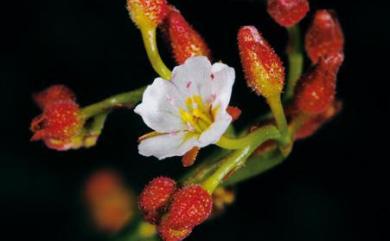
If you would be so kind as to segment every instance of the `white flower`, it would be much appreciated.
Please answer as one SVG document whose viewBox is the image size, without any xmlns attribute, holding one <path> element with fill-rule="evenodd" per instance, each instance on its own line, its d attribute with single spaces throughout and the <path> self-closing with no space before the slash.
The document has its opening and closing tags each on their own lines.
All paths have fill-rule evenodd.
<svg viewBox="0 0 390 241">
<path fill-rule="evenodd" d="M 140 154 L 146 156 L 154 156 L 161 160 L 168 157 L 183 155 L 194 147 L 201 148 L 217 142 L 225 132 L 232 120 L 231 116 L 226 112 L 231 96 L 232 88 L 235 77 L 235 72 L 233 68 L 221 63 L 216 63 L 212 65 L 206 57 L 200 56 L 189 58 L 181 65 L 174 68 L 171 81 L 168 81 L 161 78 L 156 78 L 152 84 L 148 86 L 143 95 L 142 102 L 136 107 L 134 111 L 141 116 L 146 125 L 155 131 L 143 138 L 138 147 Z"/>
</svg>

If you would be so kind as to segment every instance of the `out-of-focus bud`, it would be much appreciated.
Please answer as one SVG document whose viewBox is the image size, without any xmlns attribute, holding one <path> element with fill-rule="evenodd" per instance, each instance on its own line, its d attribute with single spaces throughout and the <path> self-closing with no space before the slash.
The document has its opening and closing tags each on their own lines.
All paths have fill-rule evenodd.
<svg viewBox="0 0 390 241">
<path fill-rule="evenodd" d="M 72 100 L 61 100 L 52 103 L 45 106 L 42 114 L 32 120 L 31 129 L 34 133 L 33 137 L 30 139 L 33 141 L 43 140 L 49 148 L 61 151 L 80 147 L 82 141 L 77 137 L 81 134 L 84 123 L 84 121 L 80 116 L 78 104 Z"/>
<path fill-rule="evenodd" d="M 145 220 L 151 223 L 157 223 L 160 219 L 161 216 L 165 209 L 168 204 L 171 197 L 176 190 L 176 183 L 173 179 L 166 177 L 157 177 L 148 183 L 140 195 L 139 200 L 139 206 L 144 216 Z"/>
<path fill-rule="evenodd" d="M 116 172 L 110 170 L 104 169 L 95 173 L 86 181 L 85 190 L 85 199 L 94 224 L 98 230 L 109 233 L 118 232 L 128 224 L 134 216 L 135 213 L 136 203 L 134 194 L 126 187 L 121 178 Z"/>
<path fill-rule="evenodd" d="M 194 56 L 207 56 L 210 60 L 211 56 L 210 51 L 206 43 L 202 37 L 185 19 L 181 14 L 180 11 L 173 7 L 170 7 L 169 13 L 162 26 L 162 28 L 171 46 L 175 60 L 176 60 L 177 64 L 183 64 L 187 58 Z"/>
<path fill-rule="evenodd" d="M 306 34 L 305 39 L 305 46 L 307 53 L 309 57 L 313 63 L 317 63 L 321 57 L 343 54 L 344 40 L 344 36 L 340 25 L 334 12 L 327 10 L 318 10 L 315 15 L 313 21 Z"/>
<path fill-rule="evenodd" d="M 294 136 L 295 140 L 298 140 L 307 138 L 311 136 L 319 130 L 322 126 L 328 122 L 339 113 L 342 107 L 342 103 L 339 101 L 334 101 L 334 103 L 330 106 L 329 106 L 327 110 L 317 115 L 312 116 L 303 123 L 303 124 L 295 134 Z"/>
<path fill-rule="evenodd" d="M 34 100 L 38 106 L 42 109 L 54 102 L 65 100 L 70 100 L 75 101 L 76 99 L 74 92 L 67 87 L 63 85 L 54 85 L 50 87 L 38 93 L 37 93 L 33 96 Z"/>
<path fill-rule="evenodd" d="M 283 88 L 285 75 L 283 64 L 278 56 L 263 37 L 260 34 L 254 26 L 245 26 L 240 28 L 238 35 L 238 44 L 240 52 L 241 61 L 248 85 L 258 94 L 263 96 L 266 98 L 280 94 Z"/>
<path fill-rule="evenodd" d="M 164 19 L 168 13 L 168 6 L 166 0 L 127 0 L 127 7 L 130 14 L 131 18 L 138 28 L 142 29 L 147 28 L 156 28 Z"/>
<path fill-rule="evenodd" d="M 296 24 L 304 18 L 309 10 L 309 5 L 308 0 L 268 0 L 267 10 L 269 14 L 276 22 L 282 26 L 286 27 L 290 27 Z"/>
<path fill-rule="evenodd" d="M 301 112 L 312 115 L 321 113 L 327 110 L 334 100 L 335 94 L 336 81 L 337 77 L 338 70 L 343 60 L 343 55 L 339 53 L 339 55 L 323 58 L 320 59 L 319 63 L 312 68 L 307 74 L 303 76 L 299 82 L 299 85 L 296 92 L 296 98 L 295 100 L 296 108 Z"/>
</svg>

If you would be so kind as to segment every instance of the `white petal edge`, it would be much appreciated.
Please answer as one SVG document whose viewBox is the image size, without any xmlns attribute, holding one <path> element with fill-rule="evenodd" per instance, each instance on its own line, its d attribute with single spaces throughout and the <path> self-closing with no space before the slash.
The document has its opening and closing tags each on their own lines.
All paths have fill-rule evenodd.
<svg viewBox="0 0 390 241">
<path fill-rule="evenodd" d="M 185 139 L 186 132 L 176 132 L 174 133 L 168 133 L 149 138 L 146 139 L 140 142 L 138 149 L 139 153 L 144 156 L 153 156 L 161 160 L 169 157 L 178 156 L 182 156 L 191 149 L 198 144 L 197 140 L 194 138 Z"/>
<path fill-rule="evenodd" d="M 220 104 L 220 108 L 225 110 L 228 106 L 231 98 L 233 85 L 235 80 L 235 70 L 225 64 L 221 63 L 214 63 L 211 70 L 213 77 L 208 85 L 206 85 L 203 94 L 206 98 L 211 99 L 214 108 Z"/>
<path fill-rule="evenodd" d="M 134 112 L 140 115 L 147 126 L 152 129 L 158 132 L 168 133 L 178 131 L 185 130 L 186 128 L 181 119 L 178 112 L 179 108 L 184 104 L 184 100 L 182 96 L 178 93 L 176 87 L 169 81 L 160 78 L 156 78 L 152 84 L 148 86 L 144 92 L 142 102 L 134 108 Z"/>
</svg>

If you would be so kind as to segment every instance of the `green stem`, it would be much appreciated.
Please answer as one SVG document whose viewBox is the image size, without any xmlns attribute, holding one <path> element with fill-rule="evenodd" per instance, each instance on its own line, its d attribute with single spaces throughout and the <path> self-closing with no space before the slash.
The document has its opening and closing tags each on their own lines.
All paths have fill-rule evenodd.
<svg viewBox="0 0 390 241">
<path fill-rule="evenodd" d="M 131 107 L 133 106 L 141 100 L 142 96 L 143 93 L 146 87 L 141 87 L 141 88 L 131 91 L 115 95 L 94 104 L 92 104 L 81 109 L 81 114 L 83 118 L 87 119 L 103 112 L 109 111 L 110 109 L 118 107 Z"/>
<path fill-rule="evenodd" d="M 107 111 L 99 114 L 94 117 L 91 125 L 88 129 L 84 142 L 84 146 L 88 148 L 89 147 L 91 147 L 95 145 L 104 127 L 104 125 L 109 113 L 109 111 Z"/>
<path fill-rule="evenodd" d="M 300 30 L 299 25 L 292 26 L 294 27 L 287 28 L 289 41 L 287 50 L 289 67 L 288 70 L 287 86 L 286 90 L 285 99 L 286 101 L 290 101 L 293 97 L 296 85 L 302 73 L 303 67 L 303 55 Z"/>
<path fill-rule="evenodd" d="M 171 72 L 169 68 L 165 65 L 160 56 L 157 45 L 156 38 L 156 28 L 142 28 L 141 31 L 142 36 L 145 49 L 150 62 L 154 70 L 163 78 L 167 80 L 171 80 Z"/>
<path fill-rule="evenodd" d="M 286 158 L 279 150 L 275 149 L 275 150 L 265 153 L 261 155 L 253 155 L 245 162 L 245 167 L 240 169 L 222 184 L 228 186 L 233 185 L 251 178 L 261 174 L 265 172 L 282 163 Z"/>
<path fill-rule="evenodd" d="M 205 180 L 202 185 L 209 193 L 212 193 L 218 185 L 220 185 L 223 180 L 227 175 L 243 166 L 247 158 L 255 151 L 257 147 L 263 143 L 268 140 L 276 140 L 280 138 L 280 133 L 276 127 L 269 125 L 271 126 L 265 126 L 256 130 L 248 135 L 251 140 L 250 144 L 243 148 L 235 151 L 230 154 L 219 163 L 217 168 L 214 173 Z"/>
<path fill-rule="evenodd" d="M 283 106 L 281 100 L 280 95 L 274 95 L 276 96 L 271 96 L 267 98 L 267 101 L 270 107 L 278 128 L 281 134 L 280 144 L 280 148 L 283 154 L 286 156 L 289 154 L 292 148 L 292 143 L 290 134 L 289 134 L 287 122 L 285 115 Z"/>
</svg>

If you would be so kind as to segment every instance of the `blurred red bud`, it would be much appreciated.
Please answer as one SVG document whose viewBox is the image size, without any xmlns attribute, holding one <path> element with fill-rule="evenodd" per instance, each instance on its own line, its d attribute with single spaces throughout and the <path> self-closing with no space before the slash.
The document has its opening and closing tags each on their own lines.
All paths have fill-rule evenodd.
<svg viewBox="0 0 390 241">
<path fill-rule="evenodd" d="M 313 63 L 317 63 L 321 57 L 330 56 L 339 54 L 343 54 L 344 40 L 344 36 L 340 25 L 334 12 L 327 10 L 318 10 L 315 14 L 313 21 L 306 34 L 305 39 L 305 46 L 307 53 L 309 57 Z"/>
<path fill-rule="evenodd" d="M 112 170 L 106 169 L 102 169 L 91 175 L 87 180 L 85 186 L 85 199 L 96 228 L 104 232 L 112 233 L 120 231 L 134 217 L 135 211 L 135 196 L 125 185 L 120 175 Z"/>
<path fill-rule="evenodd" d="M 240 52 L 241 61 L 247 82 L 248 85 L 259 95 L 261 95 L 267 98 L 281 93 L 284 85 L 285 74 L 283 64 L 278 56 L 254 26 L 245 26 L 240 28 L 238 35 L 238 44 Z"/>
<path fill-rule="evenodd" d="M 276 22 L 282 26 L 286 27 L 290 27 L 296 24 L 302 20 L 306 15 L 309 10 L 309 5 L 308 0 L 268 0 L 267 10 L 269 14 Z"/>
<path fill-rule="evenodd" d="M 171 46 L 175 60 L 176 60 L 177 64 L 183 64 L 187 58 L 194 56 L 206 56 L 210 59 L 211 56 L 210 51 L 206 43 L 202 37 L 184 18 L 181 14 L 180 11 L 173 7 L 171 7 L 168 15 L 162 26 L 163 30 L 164 31 Z"/>
<path fill-rule="evenodd" d="M 326 111 L 333 102 L 335 96 L 336 86 L 336 82 L 338 70 L 343 60 L 343 55 L 339 54 L 339 55 L 325 58 L 321 58 L 317 65 L 316 65 L 306 74 L 300 79 L 296 92 L 296 98 L 295 100 L 296 108 L 300 111 L 307 114 L 318 114 Z"/>
</svg>

